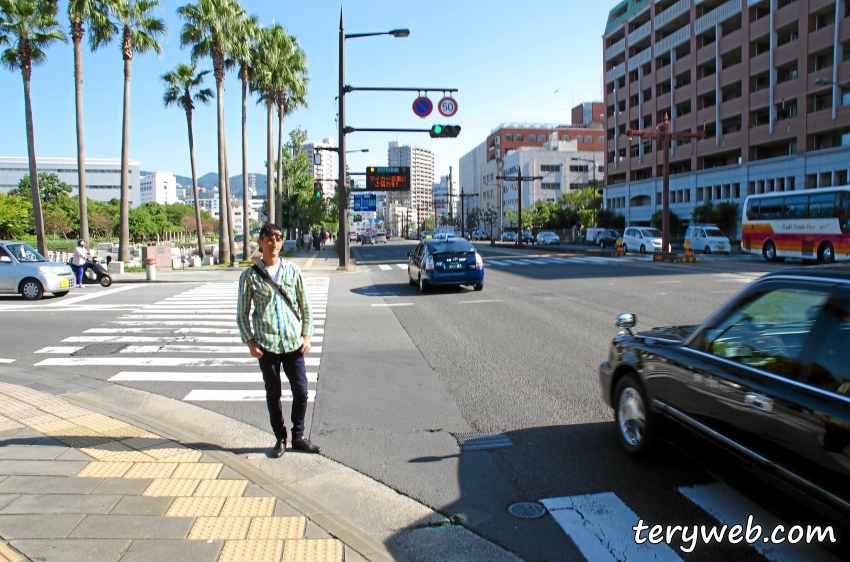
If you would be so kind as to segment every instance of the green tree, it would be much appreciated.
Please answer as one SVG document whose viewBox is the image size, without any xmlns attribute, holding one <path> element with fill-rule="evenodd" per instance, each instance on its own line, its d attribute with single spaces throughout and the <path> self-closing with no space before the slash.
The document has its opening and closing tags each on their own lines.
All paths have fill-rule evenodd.
<svg viewBox="0 0 850 562">
<path fill-rule="evenodd" d="M 32 182 L 32 209 L 39 252 L 46 256 L 46 246 L 41 201 L 38 180 L 31 95 L 31 84 L 32 68 L 47 63 L 46 49 L 55 42 L 65 42 L 66 38 L 56 17 L 57 11 L 56 3 L 48 0 L 0 0 L 0 45 L 9 45 L 0 55 L 0 62 L 12 71 L 20 71 L 23 79 L 27 147 L 28 151 L 29 174 L 31 178 L 36 178 Z"/>
<path fill-rule="evenodd" d="M 46 205 L 52 205 L 63 197 L 67 198 L 69 194 L 73 191 L 72 187 L 66 183 L 61 181 L 57 175 L 53 173 L 43 172 L 38 173 L 38 182 L 41 200 Z M 31 198 L 32 194 L 30 177 L 27 173 L 19 182 L 18 187 L 11 190 L 10 192 L 24 197 Z"/>
<path fill-rule="evenodd" d="M 110 20 L 108 26 L 99 37 L 95 36 L 95 48 L 111 40 L 114 35 L 120 34 L 124 76 L 121 161 L 121 182 L 119 232 L 119 261 L 130 262 L 129 185 L 130 103 L 131 64 L 135 54 L 142 54 L 153 51 L 160 55 L 162 51 L 159 41 L 167 39 L 168 33 L 164 20 L 154 17 L 154 11 L 161 6 L 158 0 L 110 0 L 109 7 Z"/>
<path fill-rule="evenodd" d="M 425 217 L 422 221 L 422 227 L 423 231 L 430 231 L 434 230 L 434 222 L 432 217 Z"/>
<path fill-rule="evenodd" d="M 0 193 L 0 238 L 7 239 L 16 239 L 22 237 L 30 231 L 32 205 L 29 199 L 15 194 L 6 194 Z"/>
<path fill-rule="evenodd" d="M 510 209 L 512 210 L 507 211 L 504 216 L 508 223 L 509 227 L 514 227 L 517 225 L 518 215 L 516 210 Z"/>
<path fill-rule="evenodd" d="M 711 201 L 709 200 L 702 205 L 695 206 L 691 213 L 692 222 L 695 224 L 715 224 L 715 213 Z"/>
<path fill-rule="evenodd" d="M 674 212 L 670 211 L 669 215 L 670 217 L 670 237 L 679 238 L 684 236 L 684 229 L 682 221 L 679 218 Z M 650 225 L 658 230 L 662 230 L 663 226 L 663 210 L 659 210 L 654 212 L 650 220 Z"/>
<path fill-rule="evenodd" d="M 718 227 L 729 239 L 737 239 L 737 230 L 738 222 L 740 217 L 738 204 L 730 201 L 719 202 L 715 208 L 715 223 Z"/>
<path fill-rule="evenodd" d="M 46 232 L 50 234 L 54 239 L 61 235 L 65 238 L 67 238 L 67 234 L 71 229 L 67 216 L 60 210 L 49 208 L 44 209 L 44 223 Z"/>
<path fill-rule="evenodd" d="M 199 202 L 196 164 L 194 146 L 193 124 L 192 120 L 196 102 L 208 104 L 213 96 L 210 89 L 201 87 L 205 76 L 209 71 L 197 72 L 195 65 L 178 64 L 175 69 L 164 74 L 161 78 L 166 85 L 163 101 L 165 106 L 181 106 L 186 114 L 188 132 L 190 159 L 193 187 L 192 186 L 196 221 L 196 230 L 198 237 L 199 257 L 204 258 L 204 246 L 201 213 Z M 248 184 L 243 181 L 243 189 Z"/>
<path fill-rule="evenodd" d="M 549 221 L 552 215 L 552 210 L 547 201 L 540 200 L 532 207 L 531 218 L 531 224 L 538 228 L 543 228 Z"/>
<path fill-rule="evenodd" d="M 598 226 L 602 228 L 608 228 L 617 229 L 622 231 L 625 227 L 625 218 L 624 216 L 609 209 L 600 209 L 598 212 Z"/>
<path fill-rule="evenodd" d="M 482 212 L 482 220 L 487 227 L 488 234 L 492 236 L 493 235 L 492 231 L 494 226 L 498 220 L 498 212 L 494 209 L 489 208 Z"/>
</svg>

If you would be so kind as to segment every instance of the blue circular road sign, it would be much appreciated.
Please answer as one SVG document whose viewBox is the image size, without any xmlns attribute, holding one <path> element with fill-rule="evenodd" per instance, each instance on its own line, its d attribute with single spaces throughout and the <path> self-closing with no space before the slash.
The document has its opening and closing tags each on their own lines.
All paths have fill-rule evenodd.
<svg viewBox="0 0 850 562">
<path fill-rule="evenodd" d="M 414 100 L 413 105 L 413 112 L 421 118 L 425 118 L 432 112 L 433 108 L 433 103 L 427 97 L 421 96 Z"/>
</svg>

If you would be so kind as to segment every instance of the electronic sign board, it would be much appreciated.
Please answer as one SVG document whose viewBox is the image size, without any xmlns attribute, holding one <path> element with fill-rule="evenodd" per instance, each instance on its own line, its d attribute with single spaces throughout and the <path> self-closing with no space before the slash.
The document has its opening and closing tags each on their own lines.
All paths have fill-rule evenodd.
<svg viewBox="0 0 850 562">
<path fill-rule="evenodd" d="M 368 167 L 366 173 L 366 191 L 385 191 L 387 192 L 410 191 L 411 179 L 410 167 Z"/>
</svg>

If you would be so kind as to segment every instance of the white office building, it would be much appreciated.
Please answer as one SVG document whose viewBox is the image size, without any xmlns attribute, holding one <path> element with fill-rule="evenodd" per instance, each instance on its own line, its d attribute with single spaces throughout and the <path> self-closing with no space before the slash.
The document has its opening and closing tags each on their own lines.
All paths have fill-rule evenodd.
<svg viewBox="0 0 850 562">
<path fill-rule="evenodd" d="M 433 203 L 436 209 L 437 219 L 435 226 L 440 226 L 443 222 L 442 217 L 458 218 L 460 209 L 460 188 L 457 178 L 452 177 L 450 186 L 450 176 L 441 176 L 439 182 L 433 184 L 432 190 L 433 194 Z"/>
<path fill-rule="evenodd" d="M 150 202 L 154 202 L 165 205 L 174 203 L 178 201 L 177 192 L 177 183 L 174 174 L 167 172 L 155 172 L 151 174 L 143 177 L 139 181 L 139 196 L 138 206 L 143 205 Z"/>
<path fill-rule="evenodd" d="M 409 192 L 387 193 L 387 208 L 386 215 L 390 217 L 404 217 L 402 227 L 392 234 L 400 234 L 408 223 L 412 223 L 414 231 L 424 217 L 432 216 L 433 208 L 434 158 L 433 152 L 420 148 L 406 145 L 397 141 L 391 141 L 388 147 L 388 167 L 407 166 L 411 168 L 411 188 Z M 398 229 L 398 225 L 393 225 L 393 229 Z"/>
<path fill-rule="evenodd" d="M 328 150 L 316 150 L 316 148 L 334 148 L 334 138 L 326 138 L 321 142 L 317 142 L 306 144 L 303 147 L 311 164 L 312 174 L 314 181 L 321 183 L 323 193 L 325 198 L 329 199 L 334 196 L 336 184 L 338 180 L 338 157 L 337 152 Z"/>
<path fill-rule="evenodd" d="M 106 202 L 120 197 L 121 175 L 121 159 L 99 159 L 87 158 L 85 166 L 87 197 L 91 199 Z M 72 195 L 78 195 L 78 167 L 76 158 L 55 158 L 37 157 L 36 161 L 39 173 L 51 173 L 57 175 L 59 179 L 74 188 Z M 22 178 L 29 173 L 27 157 L 0 157 L 0 192 L 6 193 L 17 187 Z M 132 160 L 129 166 L 129 206 L 137 206 L 139 201 L 140 163 Z"/>
</svg>

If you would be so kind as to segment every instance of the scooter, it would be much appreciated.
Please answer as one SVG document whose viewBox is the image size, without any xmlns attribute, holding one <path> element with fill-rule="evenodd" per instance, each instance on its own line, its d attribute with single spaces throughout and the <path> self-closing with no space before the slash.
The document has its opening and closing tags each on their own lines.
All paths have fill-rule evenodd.
<svg viewBox="0 0 850 562">
<path fill-rule="evenodd" d="M 90 259 L 93 266 L 85 270 L 83 277 L 83 284 L 99 284 L 104 287 L 110 287 L 112 283 L 112 279 L 106 268 L 101 264 L 99 262 L 97 256 Z M 72 266 L 75 270 L 78 266 Z"/>
</svg>

